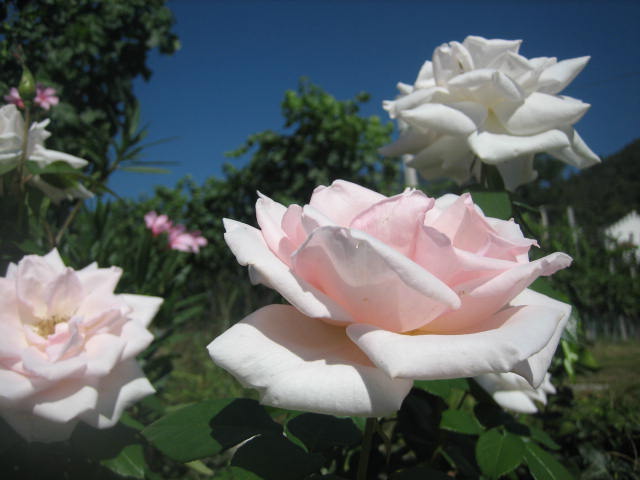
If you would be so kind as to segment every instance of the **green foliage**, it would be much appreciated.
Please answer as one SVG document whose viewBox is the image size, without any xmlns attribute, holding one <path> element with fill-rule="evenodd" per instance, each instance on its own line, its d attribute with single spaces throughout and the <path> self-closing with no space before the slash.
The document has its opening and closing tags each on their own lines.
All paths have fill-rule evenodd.
<svg viewBox="0 0 640 480">
<path fill-rule="evenodd" d="M 161 53 L 172 54 L 180 47 L 177 38 L 171 31 L 174 20 L 164 0 L 113 0 L 102 2 L 87 0 L 62 1 L 58 0 L 7 0 L 0 10 L 0 62 L 3 66 L 0 76 L 0 92 L 8 92 L 9 87 L 17 85 L 21 72 L 21 64 L 13 55 L 18 55 L 34 73 L 36 80 L 57 89 L 61 102 L 53 111 L 51 147 L 92 161 L 91 172 L 99 171 L 107 154 L 109 143 L 118 130 L 117 123 L 125 114 L 125 109 L 134 104 L 132 81 L 140 76 L 147 80 L 152 76 L 147 64 L 147 51 L 157 48 Z"/>
</svg>

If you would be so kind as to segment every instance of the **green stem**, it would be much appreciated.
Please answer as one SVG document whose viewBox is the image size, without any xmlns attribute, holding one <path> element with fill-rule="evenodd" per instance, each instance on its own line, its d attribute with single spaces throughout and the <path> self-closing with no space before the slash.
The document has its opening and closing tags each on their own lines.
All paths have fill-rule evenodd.
<svg viewBox="0 0 640 480">
<path fill-rule="evenodd" d="M 367 471 L 371 449 L 373 441 L 373 435 L 376 429 L 377 419 L 373 417 L 369 417 L 366 421 L 364 436 L 360 456 L 358 463 L 357 480 L 367 480 Z"/>
<path fill-rule="evenodd" d="M 28 155 L 28 144 L 30 125 L 30 106 L 25 101 L 25 112 L 23 136 L 21 148 L 21 154 L 17 168 L 18 198 L 18 230 L 22 233 L 22 228 L 24 209 L 24 205 L 26 200 L 25 195 L 25 183 L 23 180 L 26 163 Z"/>
</svg>

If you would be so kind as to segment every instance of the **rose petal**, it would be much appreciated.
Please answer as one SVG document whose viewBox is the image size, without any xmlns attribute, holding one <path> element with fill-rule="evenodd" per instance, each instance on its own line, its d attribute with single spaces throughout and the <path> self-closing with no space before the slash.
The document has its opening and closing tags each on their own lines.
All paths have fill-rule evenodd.
<svg viewBox="0 0 640 480">
<path fill-rule="evenodd" d="M 68 318 L 74 315 L 85 295 L 83 287 L 75 271 L 70 268 L 66 268 L 63 274 L 58 276 L 55 281 L 51 282 L 47 287 L 45 294 L 45 298 L 47 298 L 47 316 L 55 316 L 61 318 Z"/>
<path fill-rule="evenodd" d="M 455 286 L 454 290 L 459 294 L 463 304 L 459 309 L 447 313 L 437 318 L 424 327 L 430 332 L 446 333 L 457 332 L 463 332 L 478 328 L 484 320 L 492 315 L 512 300 L 540 276 L 547 276 L 569 266 L 572 258 L 563 253 L 554 253 L 535 261 L 521 264 L 487 280 L 483 278 L 473 280 Z"/>
<path fill-rule="evenodd" d="M 424 131 L 431 130 L 440 133 L 450 135 L 467 135 L 476 130 L 482 122 L 482 109 L 486 117 L 486 110 L 478 104 L 473 104 L 477 106 L 470 115 L 461 108 L 467 107 L 473 103 L 468 102 L 459 108 L 453 106 L 436 103 L 430 103 L 424 104 L 412 109 L 403 111 L 400 115 L 400 118 L 415 127 Z M 475 120 L 480 120 L 477 124 Z M 467 110 L 471 111 L 471 107 Z"/>
<path fill-rule="evenodd" d="M 396 411 L 413 384 L 410 380 L 393 380 L 371 365 L 369 361 L 346 336 L 344 330 L 304 316 L 292 307 L 283 305 L 270 305 L 253 313 L 218 337 L 207 347 L 214 362 L 234 375 L 243 385 L 258 389 L 263 403 L 277 407 L 336 415 L 383 416 Z"/>
<path fill-rule="evenodd" d="M 394 142 L 381 148 L 378 150 L 380 154 L 388 157 L 414 153 L 424 149 L 436 140 L 440 136 L 434 132 L 430 132 L 426 133 L 416 129 L 411 128 L 401 133 L 403 134 Z"/>
<path fill-rule="evenodd" d="M 538 388 L 544 380 L 559 341 L 562 334 L 571 314 L 571 306 L 562 302 L 558 301 L 529 289 L 526 289 L 511 301 L 511 305 L 521 305 L 525 304 L 538 305 L 556 309 L 562 312 L 562 317 L 556 326 L 552 339 L 545 347 L 535 354 L 524 360 L 513 368 L 513 372 L 517 373 L 527 379 L 534 388 Z"/>
<path fill-rule="evenodd" d="M 492 396 L 497 403 L 504 408 L 520 413 L 532 414 L 537 412 L 537 408 L 534 402 L 525 394 L 519 391 L 497 391 Z"/>
<path fill-rule="evenodd" d="M 90 337 L 85 346 L 85 351 L 87 355 L 87 375 L 91 376 L 100 377 L 104 376 L 112 370 L 120 359 L 126 344 L 125 340 L 117 336 L 109 334 L 100 334 Z"/>
<path fill-rule="evenodd" d="M 479 36 L 467 36 L 463 42 L 463 44 L 470 54 L 474 62 L 475 68 L 484 68 L 497 58 L 508 52 L 518 53 L 522 40 L 487 39 Z"/>
<path fill-rule="evenodd" d="M 361 212 L 372 205 L 386 198 L 385 196 L 373 191 L 353 183 L 340 180 L 336 180 L 329 187 L 323 186 L 319 186 L 315 188 L 310 200 L 309 204 L 330 219 L 337 225 L 347 226 Z"/>
<path fill-rule="evenodd" d="M 561 129 L 568 137 L 570 144 L 563 148 L 549 150 L 548 153 L 552 156 L 568 164 L 581 169 L 600 163 L 600 159 L 586 144 L 576 131 L 571 127 L 566 127 Z"/>
<path fill-rule="evenodd" d="M 556 94 L 563 90 L 567 85 L 573 81 L 586 65 L 590 59 L 589 55 L 565 60 L 554 64 L 543 70 L 537 82 L 537 90 L 543 93 Z"/>
<path fill-rule="evenodd" d="M 53 382 L 59 381 L 68 377 L 76 377 L 82 375 L 86 369 L 86 365 L 84 357 L 80 355 L 63 360 L 52 362 L 45 358 L 44 354 L 34 347 L 29 347 L 22 352 L 22 364 L 24 369 L 32 374 Z"/>
<path fill-rule="evenodd" d="M 82 414 L 82 420 L 91 425 L 100 429 L 112 427 L 118 422 L 124 410 L 137 401 L 156 392 L 134 360 L 121 363 L 107 376 L 100 379 L 99 389 L 100 393 L 96 407 Z"/>
<path fill-rule="evenodd" d="M 456 77 L 449 82 L 449 88 L 453 97 L 468 99 L 480 103 L 486 107 L 495 106 L 505 102 L 509 103 L 516 102 L 521 102 L 525 97 L 524 93 L 518 84 L 512 79 L 503 73 L 492 69 L 479 69 L 464 73 Z"/>
<path fill-rule="evenodd" d="M 348 313 L 344 309 L 322 292 L 304 280 L 294 276 L 290 269 L 271 252 L 265 242 L 259 230 L 236 221 L 224 218 L 224 224 L 226 231 L 224 238 L 241 265 L 249 265 L 256 280 L 275 289 L 304 314 L 316 318 L 329 318 L 338 323 L 349 323 L 353 321 Z"/>
<path fill-rule="evenodd" d="M 13 410 L 9 413 L 0 413 L 7 423 L 28 442 L 39 442 L 48 443 L 61 441 L 69 438 L 77 423 L 77 419 L 64 423 L 54 422 L 48 421 L 40 417 L 35 416 L 31 413 L 26 413 Z"/>
<path fill-rule="evenodd" d="M 522 136 L 518 136 L 501 133 L 493 133 L 489 130 L 485 130 L 472 133 L 467 140 L 474 153 L 486 163 L 491 164 L 497 164 L 518 157 L 525 157 L 537 153 L 565 147 L 569 145 L 569 141 L 565 133 L 560 130 L 554 129 L 536 135 Z"/>
<path fill-rule="evenodd" d="M 518 135 L 533 135 L 576 123 L 587 111 L 590 105 L 579 100 L 569 97 L 561 97 L 537 92 L 533 92 L 520 104 L 509 102 L 501 102 L 493 107 L 493 111 L 501 124 L 508 133 Z"/>
<path fill-rule="evenodd" d="M 91 385 L 83 385 L 76 382 L 61 382 L 46 391 L 39 392 L 37 396 L 32 398 L 33 405 L 30 409 L 34 415 L 38 416 L 50 421 L 63 423 L 68 422 L 84 413 L 93 409 L 96 405 L 98 397 L 98 391 Z"/>
<path fill-rule="evenodd" d="M 144 295 L 125 294 L 121 294 L 116 297 L 123 300 L 132 309 L 126 316 L 133 319 L 140 325 L 147 328 L 163 303 L 163 298 Z"/>
<path fill-rule="evenodd" d="M 451 335 L 432 334 L 414 335 L 405 335 L 387 331 L 368 325 L 354 324 L 347 327 L 347 334 L 367 355 L 373 363 L 393 378 L 422 379 L 428 380 L 470 377 L 492 372 L 507 372 L 550 344 L 555 330 L 564 314 L 556 308 L 534 305 L 507 308 L 494 315 L 490 321 L 491 329 L 474 333 Z"/>
<path fill-rule="evenodd" d="M 416 236 L 421 229 L 424 215 L 433 205 L 435 201 L 418 190 L 404 190 L 406 191 L 377 203 L 361 213 L 353 219 L 350 228 L 360 230 L 374 237 L 409 258 L 413 257 L 415 249 Z"/>
</svg>

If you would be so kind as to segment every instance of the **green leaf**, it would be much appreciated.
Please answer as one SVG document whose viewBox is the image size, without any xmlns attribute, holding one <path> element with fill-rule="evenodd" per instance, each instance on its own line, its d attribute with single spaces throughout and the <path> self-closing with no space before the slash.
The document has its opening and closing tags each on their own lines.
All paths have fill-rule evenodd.
<svg viewBox="0 0 640 480">
<path fill-rule="evenodd" d="M 525 445 L 524 457 L 531 473 L 535 480 L 569 480 L 573 479 L 572 475 L 551 455 L 533 442 L 526 442 Z"/>
<path fill-rule="evenodd" d="M 510 199 L 508 194 L 504 192 L 495 192 L 475 191 L 471 193 L 474 203 L 478 205 L 483 211 L 486 216 L 507 220 L 513 217 Z"/>
<path fill-rule="evenodd" d="M 148 426 L 142 433 L 148 441 L 169 457 L 177 461 L 186 462 L 212 455 L 241 442 L 255 435 L 266 433 L 280 433 L 283 429 L 270 418 L 263 408 L 255 400 L 241 399 L 222 399 L 193 404 L 172 412 Z"/>
<path fill-rule="evenodd" d="M 141 166 L 136 166 L 133 165 L 129 166 L 118 166 L 118 170 L 136 173 L 155 174 L 168 174 L 172 172 L 167 169 L 157 167 Z"/>
<path fill-rule="evenodd" d="M 466 391 L 470 388 L 467 379 L 463 378 L 456 378 L 458 379 L 436 380 L 419 380 L 414 382 L 415 386 L 440 397 L 447 400 L 450 394 L 452 389 L 456 389 Z"/>
<path fill-rule="evenodd" d="M 263 480 L 298 480 L 319 470 L 324 461 L 321 455 L 307 453 L 281 435 L 267 434 L 254 438 L 240 447 L 232 458 L 231 465 L 253 473 Z"/>
<path fill-rule="evenodd" d="M 474 435 L 480 434 L 483 430 L 483 429 L 473 414 L 470 412 L 462 410 L 447 410 L 443 412 L 440 427 L 444 429 L 460 433 Z"/>
<path fill-rule="evenodd" d="M 531 437 L 534 440 L 553 450 L 557 450 L 561 448 L 546 432 L 538 428 L 531 426 L 529 426 Z"/>
<path fill-rule="evenodd" d="M 143 446 L 139 444 L 133 444 L 126 447 L 115 457 L 101 462 L 103 465 L 119 475 L 126 477 L 132 477 L 141 479 L 145 477 L 145 466 L 143 450 Z"/>
<path fill-rule="evenodd" d="M 531 284 L 529 288 L 537 292 L 548 296 L 552 298 L 566 303 L 570 303 L 570 299 L 563 293 L 556 290 L 552 287 L 551 283 L 548 278 L 540 277 Z"/>
<path fill-rule="evenodd" d="M 479 466 L 484 474 L 491 478 L 496 479 L 507 473 L 512 471 L 523 462 L 525 448 L 523 442 L 520 437 L 509 433 L 501 433 L 498 429 L 493 429 L 486 432 L 479 437 L 476 447 L 476 458 Z"/>
<path fill-rule="evenodd" d="M 312 413 L 305 413 L 295 417 L 287 423 L 287 429 L 305 445 L 310 452 L 321 451 L 336 446 L 343 446 L 347 447 L 360 443 L 362 436 L 361 432 L 351 419 L 347 418 L 338 418 L 331 416 Z"/>
</svg>

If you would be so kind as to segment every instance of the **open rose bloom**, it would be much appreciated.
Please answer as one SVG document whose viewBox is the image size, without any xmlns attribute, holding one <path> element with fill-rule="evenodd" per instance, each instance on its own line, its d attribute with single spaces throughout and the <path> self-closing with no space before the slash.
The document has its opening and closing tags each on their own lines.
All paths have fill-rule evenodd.
<svg viewBox="0 0 640 480">
<path fill-rule="evenodd" d="M 580 72 L 590 59 L 586 56 L 559 61 L 553 57 L 526 58 L 519 53 L 521 40 L 486 39 L 478 36 L 468 36 L 462 43 L 454 41 L 436 48 L 431 59 L 424 63 L 413 85 L 399 83 L 400 97 L 383 103 L 391 118 L 398 119 L 401 129 L 400 137 L 396 142 L 381 149 L 381 153 L 388 156 L 411 155 L 409 165 L 415 168 L 427 179 L 449 177 L 462 184 L 472 177 L 479 179 L 481 164 L 496 165 L 507 189 L 512 190 L 536 178 L 533 162 L 535 153 L 544 152 L 576 168 L 585 168 L 601 161 L 573 128 L 590 106 L 577 99 L 559 94 Z"/>
<path fill-rule="evenodd" d="M 94 263 L 79 271 L 65 267 L 57 251 L 53 251 L 43 257 L 32 255 L 24 257 L 17 265 L 11 263 L 5 277 L 0 277 L 0 416 L 27 440 L 49 442 L 67 439 L 79 420 L 97 428 L 109 428 L 117 423 L 124 409 L 136 401 L 155 391 L 136 362 L 135 356 L 147 347 L 154 337 L 146 328 L 162 303 L 162 298 L 112 293 L 122 273 L 118 267 L 98 268 Z"/>
<path fill-rule="evenodd" d="M 469 377 L 495 372 L 516 372 L 536 388 L 542 382 L 570 312 L 571 307 L 526 288 L 540 275 L 549 275 L 569 265 L 572 258 L 560 252 L 529 262 L 528 251 L 535 242 L 524 237 L 515 222 L 485 217 L 468 194 L 434 199 L 412 189 L 390 198 L 346 181 L 336 181 L 330 187 L 317 186 L 308 205 L 284 206 L 261 195 L 256 206 L 259 229 L 225 218 L 225 239 L 239 262 L 248 266 L 251 279 L 275 289 L 292 305 L 271 305 L 258 310 L 215 339 L 208 347 L 212 359 L 245 385 L 258 389 L 263 403 L 279 407 L 340 415 L 381 416 L 397 411 L 415 380 Z"/>
</svg>

